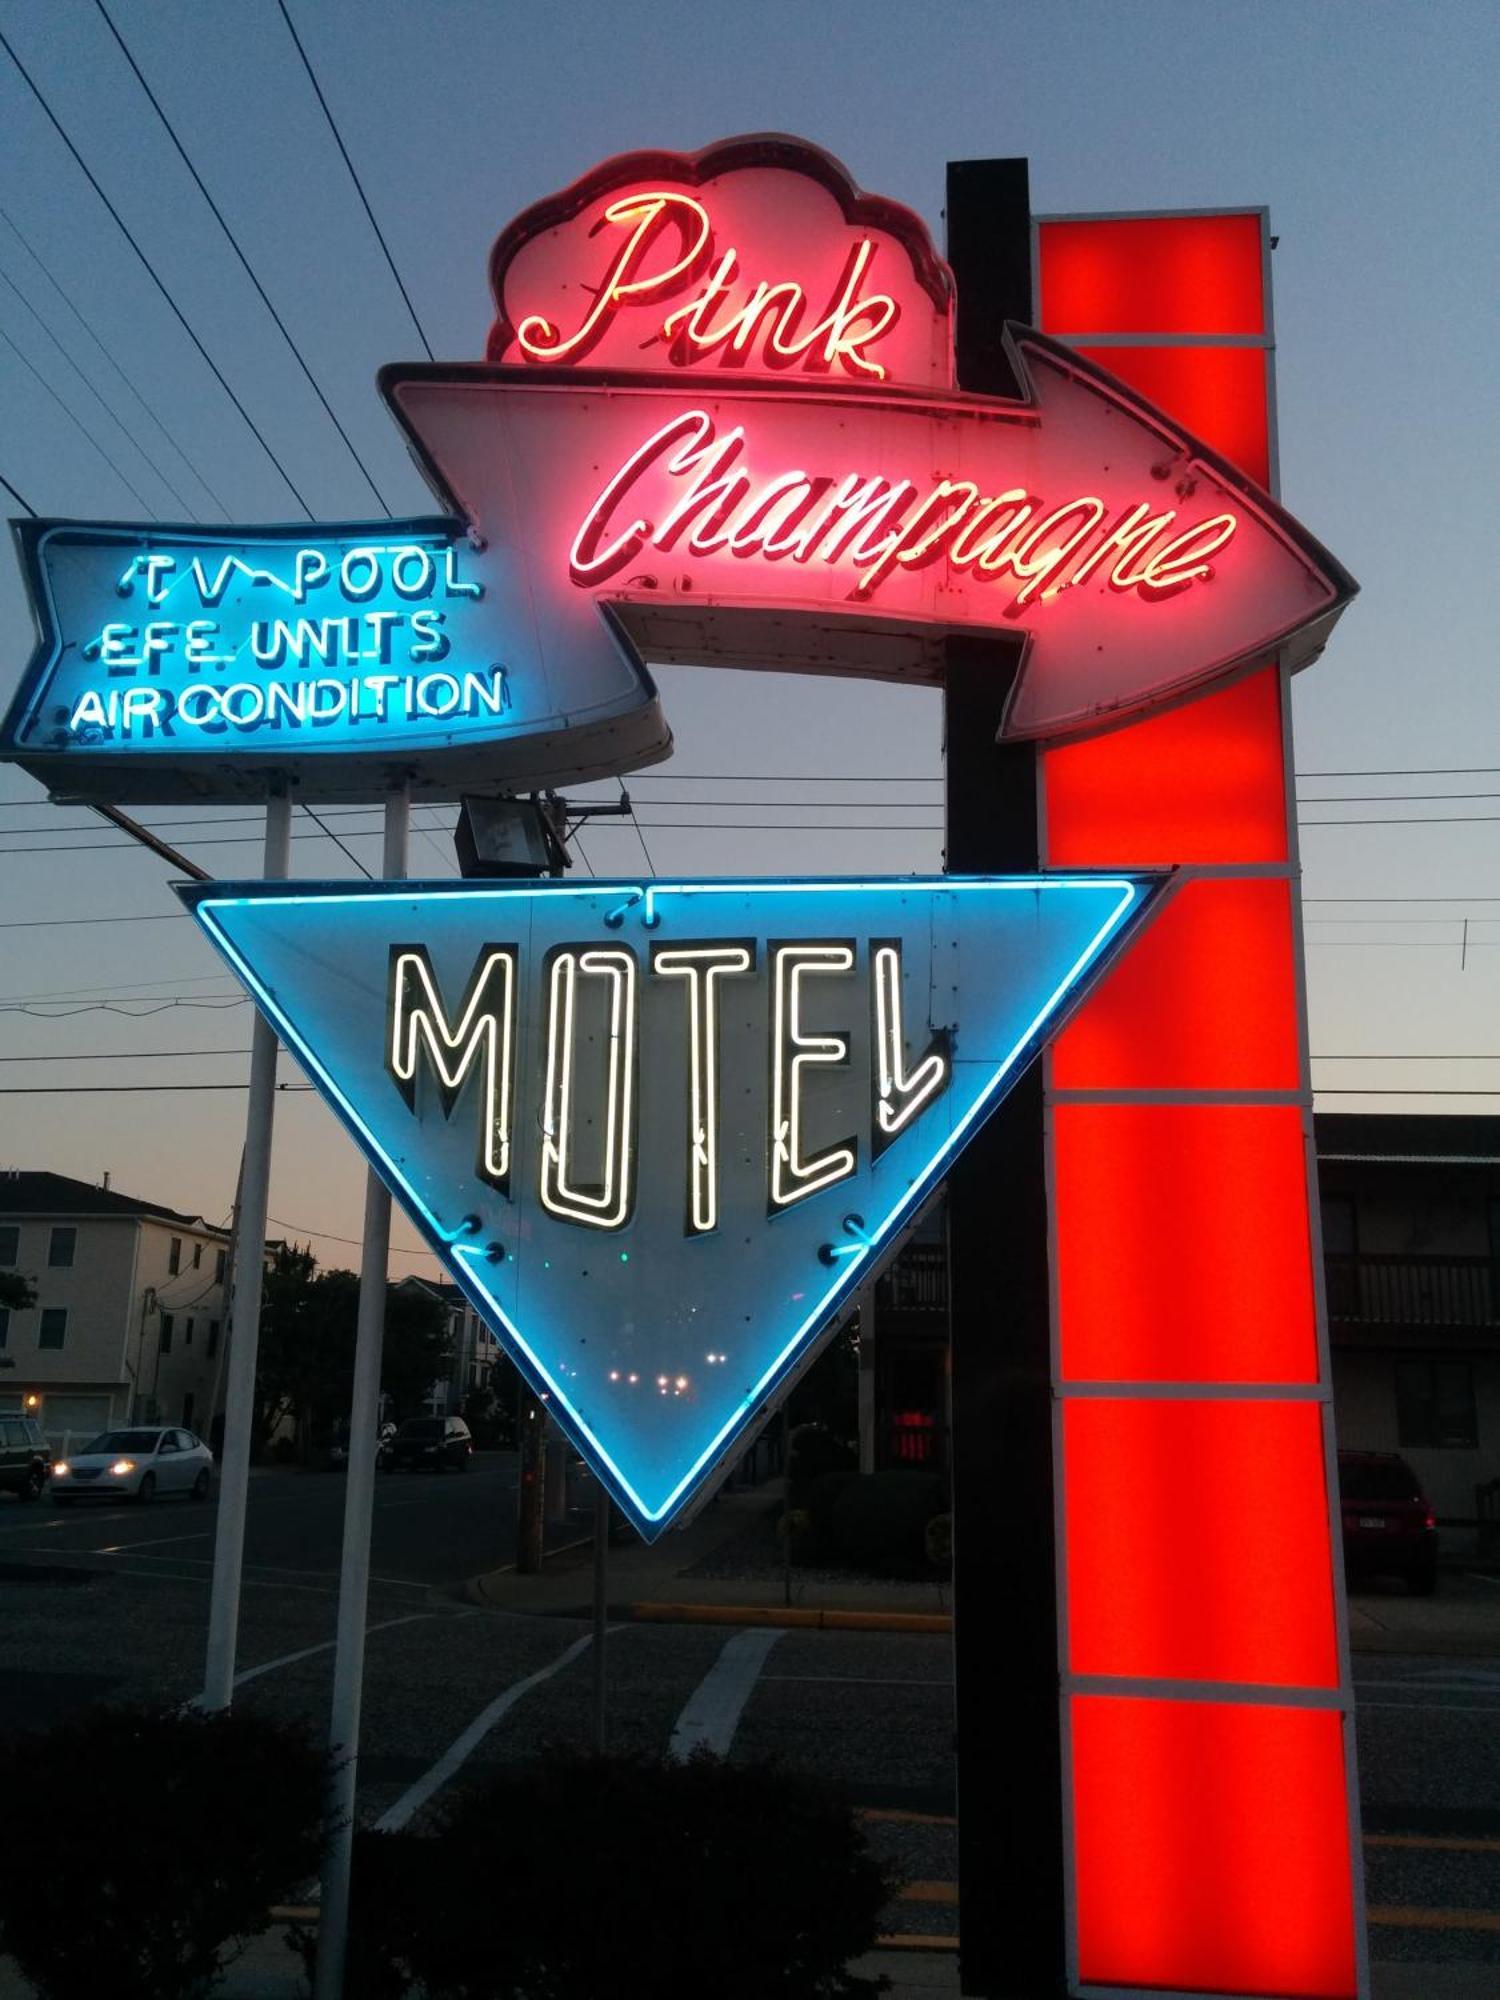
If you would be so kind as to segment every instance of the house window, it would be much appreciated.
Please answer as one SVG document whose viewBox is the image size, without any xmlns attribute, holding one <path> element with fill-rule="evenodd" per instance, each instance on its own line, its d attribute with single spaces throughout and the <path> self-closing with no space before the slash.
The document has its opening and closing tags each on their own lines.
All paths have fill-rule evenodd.
<svg viewBox="0 0 1500 2000">
<path fill-rule="evenodd" d="M 1478 1442 L 1472 1366 L 1468 1360 L 1436 1360 L 1423 1358 L 1396 1361 L 1395 1374 L 1399 1442 L 1404 1446 L 1475 1448 Z"/>
<path fill-rule="evenodd" d="M 10 1317 L 10 1308 L 0 1307 L 0 1351 L 8 1345 L 8 1340 Z"/>
<path fill-rule="evenodd" d="M 12 1268 L 17 1264 L 19 1256 L 19 1225 L 0 1225 L 0 1267 Z"/>
<path fill-rule="evenodd" d="M 190 1315 L 185 1321 L 184 1345 L 189 1347 L 192 1343 L 194 1330 L 194 1319 Z"/>
<path fill-rule="evenodd" d="M 61 1349 L 64 1344 L 68 1314 L 66 1308 L 45 1308 L 41 1311 L 38 1346 L 43 1349 Z"/>
<path fill-rule="evenodd" d="M 168 1268 L 169 1275 L 175 1276 L 179 1274 L 181 1269 L 182 1249 L 182 1238 L 173 1236 L 170 1241 L 169 1249 Z"/>
<path fill-rule="evenodd" d="M 227 1258 L 225 1249 L 221 1248 L 216 1252 L 215 1269 L 215 1283 L 222 1285 L 225 1279 Z"/>
<path fill-rule="evenodd" d="M 193 1266 L 195 1270 L 201 1268 L 204 1245 L 200 1242 L 195 1242 L 193 1246 Z"/>
<path fill-rule="evenodd" d="M 219 1345 L 221 1322 L 217 1319 L 210 1319 L 208 1324 L 207 1345 L 207 1355 L 211 1358 L 217 1355 Z"/>
<path fill-rule="evenodd" d="M 68 1268 L 73 1266 L 76 1247 L 77 1229 L 73 1226 L 54 1226 L 50 1233 L 48 1265 L 53 1268 Z"/>
<path fill-rule="evenodd" d="M 159 1351 L 163 1354 L 171 1352 L 174 1324 L 173 1314 L 164 1311 L 160 1316 Z"/>
</svg>

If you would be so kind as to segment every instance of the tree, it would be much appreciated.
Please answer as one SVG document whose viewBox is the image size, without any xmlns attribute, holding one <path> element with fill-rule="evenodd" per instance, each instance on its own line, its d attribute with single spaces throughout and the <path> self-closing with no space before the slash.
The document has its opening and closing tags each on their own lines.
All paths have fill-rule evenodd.
<svg viewBox="0 0 1500 2000">
<path fill-rule="evenodd" d="M 23 1310 L 36 1304 L 37 1295 L 34 1286 L 20 1272 L 0 1272 L 0 1307 L 10 1310 Z"/>
<path fill-rule="evenodd" d="M 352 1388 L 360 1280 L 356 1273 L 342 1269 L 318 1271 L 312 1253 L 293 1246 L 280 1249 L 265 1281 L 257 1387 L 256 1441 L 263 1451 L 278 1423 L 292 1415 L 304 1457 L 315 1439 L 326 1438 L 347 1415 Z M 435 1380 L 445 1376 L 453 1356 L 446 1311 L 439 1299 L 387 1286 L 382 1385 L 400 1415 L 419 1407 Z"/>
</svg>

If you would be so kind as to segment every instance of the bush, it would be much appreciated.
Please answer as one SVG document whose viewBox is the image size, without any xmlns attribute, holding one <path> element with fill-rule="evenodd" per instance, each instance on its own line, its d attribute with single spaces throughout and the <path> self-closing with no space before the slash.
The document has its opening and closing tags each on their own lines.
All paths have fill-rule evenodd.
<svg viewBox="0 0 1500 2000">
<path fill-rule="evenodd" d="M 953 1540 L 952 1533 L 953 1522 L 951 1513 L 942 1513 L 928 1521 L 925 1531 L 925 1550 L 928 1563 L 946 1574 L 951 1573 Z"/>
<path fill-rule="evenodd" d="M 358 1829 L 354 1837 L 344 1986 L 346 1993 L 361 2000 L 403 2000 L 411 1990 L 413 1960 L 421 1955 L 423 1934 L 440 1930 L 461 1937 L 466 1923 L 475 1931 L 494 1922 L 493 1899 L 472 1910 L 443 1875 L 446 1853 L 442 1842 L 410 1832 L 384 1833 Z M 310 1984 L 316 1971 L 318 1927 L 296 1924 L 288 1932 L 288 1942 L 301 1954 Z"/>
<path fill-rule="evenodd" d="M 350 1977 L 350 1990 L 380 2000 L 403 1990 L 385 1980 L 408 1977 L 432 2000 L 614 2000 L 630 1990 L 669 2000 L 851 2000 L 882 1991 L 885 1983 L 849 1976 L 846 1962 L 874 1945 L 881 1910 L 897 1885 L 869 1851 L 852 1815 L 807 1781 L 761 1766 L 733 1766 L 702 1752 L 686 1761 L 553 1754 L 462 1796 L 432 1838 L 370 1835 L 357 1839 L 353 1905 L 362 1948 L 386 1953 L 384 1970 Z"/>
<path fill-rule="evenodd" d="M 293 1894 L 318 1868 L 326 1827 L 330 1763 L 305 1734 L 251 1715 L 101 1708 L 43 1734 L 17 1736 L 0 1747 L 0 1791 L 12 1804 L 0 1820 L 0 1942 L 48 2000 L 193 2000 L 206 1993 L 246 1939 L 265 1929 L 270 1905 Z"/>
<path fill-rule="evenodd" d="M 812 1482 L 822 1476 L 833 1472 L 858 1470 L 858 1453 L 821 1424 L 805 1424 L 791 1432 L 787 1474 L 789 1495 L 794 1505 L 803 1504 L 803 1496 Z"/>
<path fill-rule="evenodd" d="M 929 1521 L 947 1507 L 944 1483 L 937 1475 L 913 1471 L 893 1470 L 866 1475 L 849 1484 L 837 1497 L 832 1509 L 830 1539 L 833 1553 L 842 1561 L 874 1570 L 924 1571 L 927 1560 L 926 1532 Z"/>
<path fill-rule="evenodd" d="M 809 1534 L 806 1541 L 806 1550 L 810 1554 L 827 1560 L 834 1553 L 833 1532 L 834 1511 L 843 1494 L 860 1481 L 861 1476 L 856 1470 L 838 1470 L 821 1474 L 809 1483 L 805 1495 L 805 1509 L 809 1522 Z"/>
</svg>

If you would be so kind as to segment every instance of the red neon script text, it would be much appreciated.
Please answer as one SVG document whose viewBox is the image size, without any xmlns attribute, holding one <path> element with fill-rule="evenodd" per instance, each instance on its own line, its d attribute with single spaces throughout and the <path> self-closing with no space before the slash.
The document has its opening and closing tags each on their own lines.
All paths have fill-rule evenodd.
<svg viewBox="0 0 1500 2000">
<path fill-rule="evenodd" d="M 804 327 L 811 305 L 800 283 L 760 281 L 745 293 L 738 251 L 731 246 L 715 256 L 712 220 L 704 205 L 685 193 L 655 190 L 623 196 L 604 209 L 601 225 L 627 231 L 597 285 L 589 287 L 591 302 L 581 324 L 568 334 L 539 313 L 522 318 L 516 329 L 516 341 L 526 360 L 537 363 L 578 362 L 589 352 L 622 307 L 661 305 L 704 277 L 697 295 L 659 321 L 657 333 L 675 364 L 686 365 L 717 353 L 725 365 L 744 365 L 761 340 L 760 365 L 784 370 L 798 365 L 822 374 L 840 366 L 853 374 L 884 380 L 886 368 L 864 352 L 894 326 L 901 311 L 895 299 L 885 294 L 860 292 L 877 247 L 870 238 L 854 241 L 822 317 Z"/>
<path fill-rule="evenodd" d="M 1212 577 L 1211 559 L 1230 543 L 1239 523 L 1226 511 L 1183 526 L 1176 508 L 1155 510 L 1145 501 L 1112 510 L 1096 495 L 1083 494 L 1055 504 L 1017 487 L 987 495 L 969 480 L 939 479 L 924 491 L 913 482 L 854 472 L 841 477 L 794 469 L 759 478 L 742 463 L 748 443 L 743 424 L 718 436 L 709 413 L 692 409 L 677 415 L 644 442 L 607 482 L 580 524 L 570 550 L 570 572 L 576 584 L 597 587 L 649 547 L 698 555 L 849 566 L 855 574 L 849 596 L 869 600 L 890 573 L 941 561 L 986 583 L 1009 577 L 1017 587 L 1008 608 L 1017 609 L 1100 575 L 1111 588 L 1157 602 Z"/>
</svg>

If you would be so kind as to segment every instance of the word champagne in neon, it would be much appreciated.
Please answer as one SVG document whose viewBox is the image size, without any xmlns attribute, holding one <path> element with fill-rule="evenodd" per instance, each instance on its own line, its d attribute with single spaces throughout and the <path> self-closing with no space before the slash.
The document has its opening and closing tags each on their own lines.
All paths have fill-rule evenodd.
<svg viewBox="0 0 1500 2000">
<path fill-rule="evenodd" d="M 419 943 L 391 948 L 385 1067 L 415 1114 L 421 1089 L 435 1092 L 441 1116 L 452 1118 L 467 1085 L 474 1084 L 478 1131 L 475 1174 L 501 1192 L 511 1192 L 518 1115 L 541 1130 L 536 1191 L 544 1208 L 561 1219 L 594 1229 L 617 1230 L 631 1218 L 636 1194 L 636 1129 L 642 1084 L 660 1086 L 666 1079 L 641 1077 L 639 1024 L 643 1005 L 661 1006 L 674 988 L 682 1008 L 680 1029 L 667 1039 L 685 1079 L 687 1115 L 682 1141 L 685 1235 L 703 1235 L 718 1227 L 722 1176 L 720 1023 L 728 988 L 760 972 L 758 946 L 748 939 L 656 945 L 644 959 L 627 945 L 568 944 L 549 953 L 541 977 L 543 1076 L 534 1102 L 518 1112 L 519 946 L 496 942 L 478 956 L 457 1007 L 447 1005 L 428 953 Z M 901 946 L 895 941 L 872 942 L 862 978 L 854 940 L 773 942 L 765 948 L 769 1086 L 764 1136 L 768 1211 L 781 1212 L 855 1175 L 862 1141 L 877 1158 L 946 1087 L 952 1069 L 947 1034 L 938 1030 L 913 1059 L 903 996 Z M 848 1068 L 854 1038 L 847 1028 L 813 1024 L 852 999 L 851 982 L 869 1025 L 869 1130 L 821 1143 L 809 1131 L 810 1080 L 819 1070 Z"/>
</svg>

